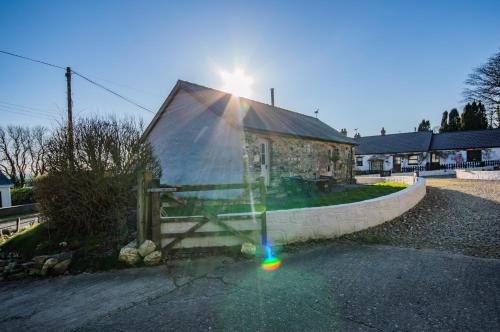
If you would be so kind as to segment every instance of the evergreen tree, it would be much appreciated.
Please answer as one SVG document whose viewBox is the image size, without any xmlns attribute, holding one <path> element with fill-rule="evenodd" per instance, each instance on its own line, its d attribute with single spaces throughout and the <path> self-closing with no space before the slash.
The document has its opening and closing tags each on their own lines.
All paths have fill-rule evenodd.
<svg viewBox="0 0 500 332">
<path fill-rule="evenodd" d="M 444 111 L 442 116 L 441 125 L 439 129 L 440 134 L 441 133 L 449 131 L 448 130 L 448 112 L 446 111 Z"/>
<path fill-rule="evenodd" d="M 455 108 L 454 108 L 450 111 L 448 121 L 448 131 L 459 131 L 461 128 L 461 122 L 460 115 L 457 109 Z"/>
<path fill-rule="evenodd" d="M 429 120 L 427 120 L 423 119 L 419 125 L 418 127 L 418 131 L 430 131 L 431 129 L 431 125 Z"/>
<path fill-rule="evenodd" d="M 480 102 L 477 103 L 475 102 L 469 103 L 465 106 L 461 116 L 461 130 L 473 130 L 488 129 L 488 123 L 485 106 Z"/>
</svg>

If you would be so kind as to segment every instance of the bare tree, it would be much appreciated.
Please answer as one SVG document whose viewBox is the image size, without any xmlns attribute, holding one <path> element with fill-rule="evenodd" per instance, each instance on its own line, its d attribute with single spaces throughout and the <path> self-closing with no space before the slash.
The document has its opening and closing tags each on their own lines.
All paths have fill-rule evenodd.
<svg viewBox="0 0 500 332">
<path fill-rule="evenodd" d="M 494 122 L 493 118 L 500 106 L 500 51 L 488 59 L 487 63 L 477 68 L 470 74 L 468 79 L 465 82 L 469 87 L 464 90 L 464 95 L 467 101 L 471 102 L 474 101 L 481 101 L 487 107 L 490 120 L 490 125 L 493 126 Z M 496 118 L 496 126 L 500 128 L 500 118 Z"/>
<path fill-rule="evenodd" d="M 47 130 L 42 127 L 36 127 L 32 128 L 17 126 L 7 126 L 6 128 L 0 127 L 0 170 L 9 176 L 16 187 L 23 187 L 31 177 L 39 175 L 45 172 L 45 158 L 46 150 L 45 146 L 47 138 Z"/>
</svg>

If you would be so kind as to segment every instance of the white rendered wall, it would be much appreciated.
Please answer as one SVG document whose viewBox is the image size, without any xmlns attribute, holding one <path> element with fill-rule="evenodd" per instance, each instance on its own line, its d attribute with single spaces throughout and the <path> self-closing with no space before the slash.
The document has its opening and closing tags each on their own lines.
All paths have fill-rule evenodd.
<svg viewBox="0 0 500 332">
<path fill-rule="evenodd" d="M 10 186 L 0 186 L 1 197 L 2 201 L 1 207 L 3 208 L 5 207 L 9 207 L 12 205 L 11 201 Z"/>
</svg>

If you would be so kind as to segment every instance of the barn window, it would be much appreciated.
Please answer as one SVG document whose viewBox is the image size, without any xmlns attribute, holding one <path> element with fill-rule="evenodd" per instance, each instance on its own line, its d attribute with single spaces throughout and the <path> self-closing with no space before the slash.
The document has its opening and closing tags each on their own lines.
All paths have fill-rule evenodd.
<svg viewBox="0 0 500 332">
<path fill-rule="evenodd" d="M 418 155 L 410 155 L 408 158 L 408 165 L 418 165 Z"/>
</svg>

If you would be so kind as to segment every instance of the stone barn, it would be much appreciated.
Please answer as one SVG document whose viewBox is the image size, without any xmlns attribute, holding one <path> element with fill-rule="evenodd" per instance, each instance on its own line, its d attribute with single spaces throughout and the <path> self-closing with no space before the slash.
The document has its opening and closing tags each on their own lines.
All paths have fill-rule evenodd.
<svg viewBox="0 0 500 332">
<path fill-rule="evenodd" d="M 345 130 L 341 133 L 318 119 L 271 105 L 236 96 L 217 90 L 179 80 L 145 131 L 143 138 L 151 143 L 162 167 L 162 175 L 161 182 L 167 184 L 205 184 L 240 183 L 245 180 L 252 180 L 262 176 L 268 186 L 277 186 L 282 176 L 301 176 L 306 179 L 314 179 L 322 175 L 331 176 L 339 182 L 350 182 L 353 175 L 354 151 L 355 141 L 348 137 Z"/>
</svg>

